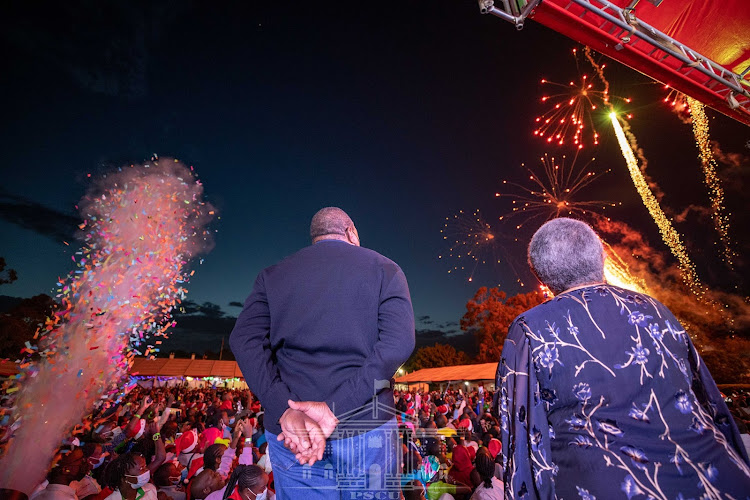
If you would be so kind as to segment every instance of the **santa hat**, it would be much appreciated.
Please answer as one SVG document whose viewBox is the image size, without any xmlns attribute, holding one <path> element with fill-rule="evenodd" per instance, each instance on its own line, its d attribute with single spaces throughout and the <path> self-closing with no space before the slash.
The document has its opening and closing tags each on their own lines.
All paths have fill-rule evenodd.
<svg viewBox="0 0 750 500">
<path fill-rule="evenodd" d="M 136 426 L 135 434 L 132 437 L 137 440 L 138 439 L 144 434 L 146 426 L 146 420 L 144 419 L 140 419 L 139 422 L 138 426 Z"/>
<path fill-rule="evenodd" d="M 411 393 L 406 393 L 405 400 L 408 401 L 406 402 L 411 401 L 412 397 Z"/>
<path fill-rule="evenodd" d="M 489 441 L 488 446 L 488 450 L 493 459 L 495 459 L 498 453 L 500 453 L 502 446 L 501 442 L 497 439 L 493 438 Z"/>
<path fill-rule="evenodd" d="M 443 415 L 445 415 L 448 413 L 448 409 L 447 405 L 441 405 L 437 407 L 437 412 Z"/>
<path fill-rule="evenodd" d="M 471 430 L 472 426 L 472 425 L 471 421 L 467 418 L 465 419 L 459 420 L 461 421 L 457 424 L 457 428 L 465 428 Z"/>
<path fill-rule="evenodd" d="M 188 453 L 194 450 L 196 446 L 198 441 L 197 436 L 197 432 L 195 429 L 191 429 L 189 432 L 184 433 L 181 437 L 176 440 L 175 445 L 175 455 L 179 455 L 181 453 Z"/>
<path fill-rule="evenodd" d="M 409 416 L 413 416 L 414 414 L 415 413 L 413 408 L 409 408 L 405 413 Z"/>
</svg>

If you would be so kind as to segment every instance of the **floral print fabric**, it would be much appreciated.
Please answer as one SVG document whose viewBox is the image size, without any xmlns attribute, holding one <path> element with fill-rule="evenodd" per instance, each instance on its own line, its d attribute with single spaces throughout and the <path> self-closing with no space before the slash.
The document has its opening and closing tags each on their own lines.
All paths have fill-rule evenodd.
<svg viewBox="0 0 750 500">
<path fill-rule="evenodd" d="M 714 382 L 684 329 L 668 309 L 651 297 L 613 286 L 597 285 L 566 292 L 519 316 L 511 325 L 498 367 L 497 382 L 500 392 L 498 403 L 501 417 L 505 498 L 616 499 L 750 499 L 750 467 L 736 426 Z"/>
</svg>

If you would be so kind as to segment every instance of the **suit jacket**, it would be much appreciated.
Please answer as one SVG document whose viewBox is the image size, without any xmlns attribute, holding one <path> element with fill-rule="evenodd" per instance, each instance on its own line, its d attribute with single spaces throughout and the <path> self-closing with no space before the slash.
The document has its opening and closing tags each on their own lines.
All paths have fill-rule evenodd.
<svg viewBox="0 0 750 500">
<path fill-rule="evenodd" d="M 266 410 L 264 422 L 266 429 L 275 434 L 280 433 L 279 419 L 288 407 L 287 400 L 304 401 L 325 401 L 338 417 L 364 406 L 376 395 L 381 407 L 393 408 L 392 389 L 376 382 L 390 380 L 397 369 L 410 355 L 414 347 L 414 317 L 406 278 L 397 264 L 374 251 L 335 240 L 324 240 L 301 250 L 277 264 L 263 270 L 258 276 L 230 337 L 230 345 L 249 387 L 259 398 Z M 361 420 L 376 420 L 370 412 L 362 412 Z M 392 414 L 377 416 L 381 421 L 391 418 Z"/>
</svg>

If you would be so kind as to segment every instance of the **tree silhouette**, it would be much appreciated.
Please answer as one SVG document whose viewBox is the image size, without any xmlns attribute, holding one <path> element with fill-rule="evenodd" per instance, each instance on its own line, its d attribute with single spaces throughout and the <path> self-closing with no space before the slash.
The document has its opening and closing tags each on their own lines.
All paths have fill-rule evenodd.
<svg viewBox="0 0 750 500">
<path fill-rule="evenodd" d="M 8 284 L 13 282 L 17 280 L 18 276 L 17 277 L 17 272 L 13 269 L 5 269 L 7 264 L 4 257 L 0 257 L 0 285 L 4 284 Z"/>
<path fill-rule="evenodd" d="M 0 357 L 5 358 L 17 359 L 26 341 L 34 343 L 33 337 L 38 328 L 43 325 L 46 319 L 59 305 L 49 296 L 42 294 L 24 300 L 8 312 L 0 315 Z"/>
<path fill-rule="evenodd" d="M 461 329 L 465 331 L 474 331 L 479 349 L 475 362 L 482 363 L 499 361 L 508 328 L 515 317 L 529 309 L 544 302 L 544 296 L 538 291 L 515 295 L 509 298 L 505 292 L 495 288 L 482 287 L 466 305 L 467 311 L 461 320 Z"/>
<path fill-rule="evenodd" d="M 226 314 L 222 311 L 220 306 L 216 304 L 209 302 L 205 302 L 199 306 L 199 312 L 207 317 L 214 318 L 221 318 Z"/>
<path fill-rule="evenodd" d="M 435 343 L 435 346 L 426 346 L 417 350 L 412 357 L 405 365 L 409 371 L 427 368 L 432 368 L 467 364 L 471 361 L 465 352 L 456 350 L 453 346 L 445 344 Z"/>
</svg>

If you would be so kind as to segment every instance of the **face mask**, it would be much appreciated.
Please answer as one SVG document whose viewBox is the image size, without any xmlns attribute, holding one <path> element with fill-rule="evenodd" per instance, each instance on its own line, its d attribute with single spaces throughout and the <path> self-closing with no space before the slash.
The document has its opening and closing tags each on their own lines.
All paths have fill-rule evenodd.
<svg viewBox="0 0 750 500">
<path fill-rule="evenodd" d="M 127 477 L 137 477 L 137 483 L 129 483 L 133 489 L 137 489 L 141 488 L 149 482 L 150 478 L 150 472 L 148 469 L 147 471 L 137 476 L 129 475 L 126 474 Z"/>
<path fill-rule="evenodd" d="M 235 417 L 233 417 L 229 419 L 229 424 L 232 425 L 235 423 Z"/>
<path fill-rule="evenodd" d="M 265 488 L 261 493 L 256 495 L 256 500 L 266 500 L 267 496 L 267 488 Z"/>
<path fill-rule="evenodd" d="M 101 466 L 103 463 L 105 459 L 105 457 L 103 454 L 98 460 L 98 461 L 91 463 L 93 469 L 95 469 Z"/>
<path fill-rule="evenodd" d="M 180 484 L 181 480 L 181 476 L 178 476 L 174 477 L 170 476 L 169 479 L 172 484 L 176 486 L 176 485 Z"/>
</svg>

